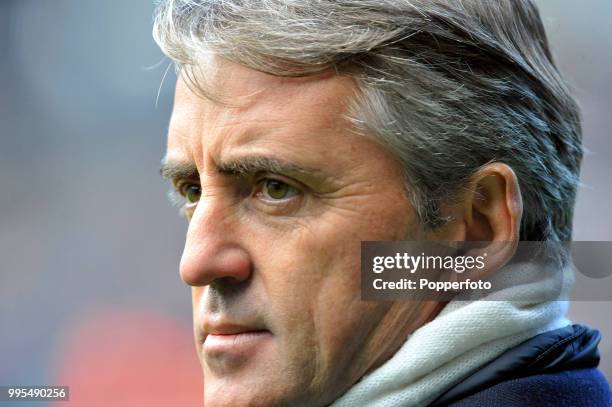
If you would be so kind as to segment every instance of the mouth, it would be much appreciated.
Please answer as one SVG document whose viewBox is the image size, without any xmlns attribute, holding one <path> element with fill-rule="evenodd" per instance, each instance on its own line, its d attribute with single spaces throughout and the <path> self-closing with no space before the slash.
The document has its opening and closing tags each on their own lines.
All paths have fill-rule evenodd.
<svg viewBox="0 0 612 407">
<path fill-rule="evenodd" d="M 228 355 L 245 356 L 253 355 L 264 346 L 266 342 L 271 340 L 273 336 L 271 331 L 258 327 L 225 323 L 225 324 L 206 325 L 204 330 L 205 336 L 202 349 L 205 355 L 210 356 Z"/>
</svg>

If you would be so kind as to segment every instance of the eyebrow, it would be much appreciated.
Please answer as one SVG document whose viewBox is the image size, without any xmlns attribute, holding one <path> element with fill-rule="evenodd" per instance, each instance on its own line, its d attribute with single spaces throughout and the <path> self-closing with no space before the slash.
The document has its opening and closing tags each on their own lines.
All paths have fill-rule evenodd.
<svg viewBox="0 0 612 407">
<path fill-rule="evenodd" d="M 298 165 L 277 158 L 265 156 L 250 156 L 228 161 L 217 164 L 216 169 L 218 173 L 231 176 L 254 174 L 264 172 L 287 174 L 313 174 L 321 171 L 319 170 Z M 160 173 L 163 178 L 168 180 L 198 178 L 199 176 L 198 169 L 194 163 L 187 161 L 175 161 L 164 158 L 160 169 Z"/>
<path fill-rule="evenodd" d="M 279 173 L 308 174 L 318 172 L 316 169 L 305 167 L 279 159 L 273 157 L 263 156 L 251 156 L 219 163 L 217 167 L 218 172 L 227 175 L 233 175 L 254 174 L 262 172 Z"/>
<path fill-rule="evenodd" d="M 161 163 L 160 174 L 164 179 L 168 180 L 183 179 L 198 178 L 199 174 L 196 166 L 194 163 L 187 161 L 180 161 L 168 160 L 168 158 L 164 157 Z"/>
</svg>

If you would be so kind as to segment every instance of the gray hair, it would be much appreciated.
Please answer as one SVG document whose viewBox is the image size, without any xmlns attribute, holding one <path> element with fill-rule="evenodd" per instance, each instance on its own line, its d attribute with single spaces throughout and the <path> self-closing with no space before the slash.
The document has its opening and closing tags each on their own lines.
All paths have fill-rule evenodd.
<svg viewBox="0 0 612 407">
<path fill-rule="evenodd" d="M 370 135 L 396 154 L 404 169 L 410 197 L 421 222 L 431 228 L 445 224 L 440 205 L 456 200 L 472 174 L 488 162 L 503 162 L 510 166 L 517 175 L 524 203 L 520 240 L 571 241 L 573 210 L 582 155 L 579 109 L 554 65 L 538 10 L 530 0 L 213 0 L 163 0 L 155 13 L 154 39 L 183 72 L 196 68 L 203 53 L 212 53 L 250 68 L 278 76 L 306 76 L 330 69 L 353 76 L 360 92 L 352 104 L 350 117 L 356 128 Z"/>
</svg>

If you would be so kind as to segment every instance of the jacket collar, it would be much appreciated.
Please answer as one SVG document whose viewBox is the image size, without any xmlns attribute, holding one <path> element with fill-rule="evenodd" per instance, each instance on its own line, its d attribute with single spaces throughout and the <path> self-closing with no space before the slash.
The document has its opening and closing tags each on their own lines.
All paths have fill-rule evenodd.
<svg viewBox="0 0 612 407">
<path fill-rule="evenodd" d="M 433 407 L 442 406 L 456 401 L 501 382 L 522 377 L 573 369 L 596 367 L 599 363 L 599 354 L 597 346 L 601 338 L 600 332 L 585 325 L 576 324 L 540 334 L 507 351 L 497 358 L 466 378 L 446 392 L 429 406 Z"/>
</svg>

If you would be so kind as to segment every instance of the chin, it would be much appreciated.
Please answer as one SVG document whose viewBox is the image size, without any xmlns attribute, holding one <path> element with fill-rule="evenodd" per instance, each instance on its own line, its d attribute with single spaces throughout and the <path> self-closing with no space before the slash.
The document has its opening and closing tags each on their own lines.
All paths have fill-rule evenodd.
<svg viewBox="0 0 612 407">
<path fill-rule="evenodd" d="M 278 390 L 262 384 L 249 385 L 233 384 L 227 380 L 223 380 L 222 383 L 215 383 L 215 380 L 205 380 L 204 391 L 204 405 L 207 407 L 217 407 L 234 406 L 239 407 L 243 406 L 256 407 L 289 406 L 295 406 L 294 398 L 286 394 L 274 390 Z"/>
<path fill-rule="evenodd" d="M 318 396 L 312 389 L 313 375 L 311 364 L 301 359 L 290 364 L 283 363 L 279 356 L 279 352 L 276 341 L 271 340 L 259 342 L 256 352 L 235 352 L 222 349 L 217 352 L 213 352 L 212 347 L 202 353 L 202 363 L 204 375 L 204 398 L 206 407 L 225 406 L 268 406 L 315 407 L 323 404 L 315 400 Z"/>
<path fill-rule="evenodd" d="M 304 377 L 295 377 L 291 380 L 291 374 L 283 374 L 283 369 L 277 369 L 269 364 L 261 367 L 226 375 L 218 376 L 204 372 L 204 406 L 209 407 L 225 406 L 274 407 L 280 406 L 301 407 L 314 407 L 329 404 L 322 403 L 317 394 L 313 393 Z"/>
</svg>

